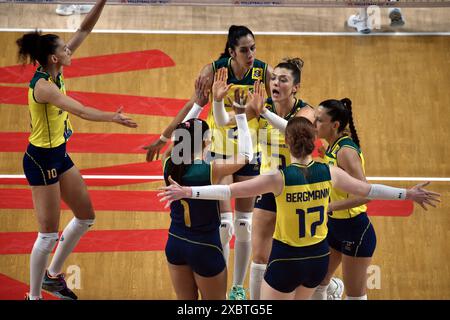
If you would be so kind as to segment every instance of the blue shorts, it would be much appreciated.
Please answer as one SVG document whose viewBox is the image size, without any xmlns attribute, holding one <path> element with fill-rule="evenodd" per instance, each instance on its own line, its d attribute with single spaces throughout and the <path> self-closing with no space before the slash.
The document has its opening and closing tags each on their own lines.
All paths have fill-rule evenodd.
<svg viewBox="0 0 450 320">
<path fill-rule="evenodd" d="M 29 185 L 34 186 L 50 185 L 59 181 L 60 175 L 71 168 L 74 164 L 69 156 L 66 152 L 66 143 L 54 148 L 42 148 L 29 144 L 26 152 L 23 158 L 23 169 Z"/>
<path fill-rule="evenodd" d="M 346 255 L 356 257 L 372 257 L 376 247 L 376 235 L 373 227 L 366 213 L 364 212 L 352 218 L 346 219 L 336 219 L 329 217 L 327 227 L 328 225 L 328 232 L 327 239 L 330 247 Z"/>
<path fill-rule="evenodd" d="M 258 154 L 255 154 L 251 163 L 245 165 L 240 169 L 234 173 L 234 175 L 243 176 L 255 176 L 259 175 L 260 171 L 261 159 L 259 152 Z M 231 156 L 228 156 L 209 151 L 207 154 L 206 158 L 206 162 L 210 162 L 216 159 L 226 159 L 230 157 Z"/>
<path fill-rule="evenodd" d="M 267 194 L 263 194 L 256 197 L 255 202 L 254 208 L 270 211 L 274 213 L 276 213 L 277 209 L 275 197 L 273 193 L 265 193 Z"/>
<path fill-rule="evenodd" d="M 221 245 L 219 229 L 213 231 L 208 233 L 202 232 L 192 232 L 180 231 L 180 228 L 174 228 L 173 224 L 169 230 L 169 235 L 165 250 L 166 257 L 168 262 L 175 265 L 189 265 L 196 274 L 205 277 L 212 277 L 217 275 L 225 269 L 226 265 Z"/>
<path fill-rule="evenodd" d="M 281 292 L 288 293 L 292 292 L 300 285 L 310 288 L 314 288 L 321 284 L 327 273 L 329 261 L 329 247 L 326 240 L 320 242 L 314 245 L 302 247 L 294 247 L 274 239 L 272 245 L 272 249 L 264 279 L 271 287 Z"/>
</svg>

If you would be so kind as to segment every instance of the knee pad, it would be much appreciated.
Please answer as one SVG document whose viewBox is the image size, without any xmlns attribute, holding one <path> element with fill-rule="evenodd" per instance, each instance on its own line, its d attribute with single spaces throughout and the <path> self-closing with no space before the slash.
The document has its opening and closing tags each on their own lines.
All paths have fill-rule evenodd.
<svg viewBox="0 0 450 320">
<path fill-rule="evenodd" d="M 57 242 L 59 237 L 57 232 L 55 233 L 38 233 L 38 236 L 34 244 L 33 248 L 47 254 L 50 254 L 56 245 Z"/>
<path fill-rule="evenodd" d="M 228 244 L 231 241 L 234 231 L 232 216 L 232 212 L 227 212 L 229 213 L 225 213 L 221 214 L 220 236 L 220 237 L 222 245 Z"/>
<path fill-rule="evenodd" d="M 251 226 L 252 224 L 251 215 L 250 215 L 246 217 L 237 217 L 234 221 L 234 227 L 236 239 L 236 241 L 245 242 L 250 242 L 251 240 Z"/>
</svg>

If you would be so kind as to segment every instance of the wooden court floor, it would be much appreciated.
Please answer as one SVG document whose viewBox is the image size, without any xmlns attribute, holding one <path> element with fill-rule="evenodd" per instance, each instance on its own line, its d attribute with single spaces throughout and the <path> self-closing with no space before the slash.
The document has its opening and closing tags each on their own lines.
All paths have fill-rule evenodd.
<svg viewBox="0 0 450 320">
<path fill-rule="evenodd" d="M 315 106 L 327 98 L 352 98 L 356 125 L 366 160 L 366 174 L 370 177 L 450 177 L 448 138 L 450 134 L 450 97 L 447 92 L 450 85 L 450 38 L 437 36 L 400 37 L 292 36 L 256 36 L 257 57 L 273 66 L 283 57 L 300 57 L 305 61 L 300 97 Z M 93 133 L 98 140 L 103 133 L 103 141 L 130 134 L 129 142 L 117 142 L 125 151 L 102 151 L 103 145 L 91 140 L 70 155 L 80 169 L 99 168 L 145 162 L 145 156 L 139 148 L 167 125 L 174 108 L 170 103 L 179 105 L 192 94 L 195 77 L 202 66 L 218 57 L 225 44 L 225 37 L 220 35 L 172 35 L 98 34 L 93 33 L 76 53 L 75 58 L 159 50 L 173 61 L 174 65 L 101 74 L 106 67 L 101 64 L 94 65 L 100 74 L 66 78 L 68 91 L 169 99 L 169 104 L 149 105 L 146 112 L 131 113 L 140 125 L 135 130 L 102 123 L 90 123 L 72 117 L 75 137 Z M 430 189 L 443 193 L 441 206 L 426 212 L 417 205 L 410 216 L 375 216 L 371 218 L 377 234 L 377 248 L 370 271 L 368 299 L 450 299 L 449 245 L 450 241 L 450 186 L 448 182 L 432 182 Z M 72 254 L 67 261 L 65 268 L 80 299 L 175 299 L 170 283 L 163 248 L 143 243 L 126 250 L 124 245 L 117 251 L 100 250 L 92 252 L 87 249 Z M 120 201 L 128 205 L 127 193 L 148 195 L 150 203 L 155 198 L 153 191 L 162 183 L 156 180 L 151 182 L 107 186 L 89 185 L 89 192 L 109 196 L 119 209 L 105 206 L 97 210 L 96 224 L 91 232 L 98 232 L 97 242 L 116 234 L 115 242 L 126 242 L 136 233 L 154 232 L 149 241 L 164 242 L 164 231 L 169 225 L 168 213 L 155 204 L 154 209 L 123 208 Z M 5 182 L 0 187 L 0 280 L 25 284 L 29 282 L 29 252 L 17 249 L 37 231 L 32 208 L 17 208 L 16 201 L 26 201 L 14 194 L 26 194 L 27 185 Z M 0 108 L 3 120 L 0 129 L 0 174 L 22 174 L 22 150 L 13 145 L 29 128 L 27 107 L 23 104 L 8 100 L 4 95 Z M 0 60 L 0 68 L 17 64 L 14 43 L 21 33 L 1 32 L 0 39 L 4 45 Z M 13 83 L 2 80 L 0 90 L 4 93 L 11 88 L 26 88 L 27 82 Z M 70 211 L 62 210 L 61 231 L 71 217 Z M 385 181 L 394 186 L 413 186 L 413 181 L 399 182 Z M 3 250 L 12 246 L 5 239 L 18 242 L 16 249 Z M 129 105 L 129 109 L 137 111 L 136 105 Z M 67 40 L 70 34 L 60 34 Z"/>
</svg>

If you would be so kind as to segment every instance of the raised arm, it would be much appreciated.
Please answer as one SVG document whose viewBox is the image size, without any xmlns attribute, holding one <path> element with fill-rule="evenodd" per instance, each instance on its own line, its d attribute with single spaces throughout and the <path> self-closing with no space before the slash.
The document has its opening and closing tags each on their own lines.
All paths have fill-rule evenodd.
<svg viewBox="0 0 450 320">
<path fill-rule="evenodd" d="M 215 162 L 212 164 L 213 168 L 213 178 L 212 183 L 214 184 L 219 182 L 224 177 L 233 174 L 241 168 L 247 163 L 251 162 L 254 154 L 253 145 L 251 138 L 251 134 L 249 131 L 245 110 L 244 108 L 237 108 L 236 111 L 237 113 L 235 117 L 238 129 L 238 133 L 237 137 L 238 141 L 238 153 L 237 158 L 228 159 L 224 162 L 219 163 Z"/>
<path fill-rule="evenodd" d="M 36 101 L 42 103 L 49 103 L 59 107 L 59 108 L 86 120 L 106 122 L 114 122 L 129 127 L 135 128 L 138 125 L 130 118 L 122 113 L 122 107 L 118 108 L 117 112 L 104 112 L 95 108 L 87 107 L 72 98 L 62 94 L 54 84 L 41 79 L 36 84 L 34 93 Z"/>
<path fill-rule="evenodd" d="M 94 27 L 98 20 L 104 7 L 106 0 L 97 0 L 96 4 L 84 19 L 80 26 L 71 39 L 68 41 L 67 46 L 73 53 L 81 44 L 90 33 Z"/>
<path fill-rule="evenodd" d="M 425 205 L 429 205 L 436 208 L 436 202 L 440 202 L 440 194 L 435 192 L 429 191 L 422 188 L 429 184 L 429 182 L 419 184 L 409 189 L 397 188 L 379 184 L 369 184 L 354 178 L 338 167 L 330 167 L 330 171 L 332 180 L 333 187 L 337 188 L 349 193 L 362 197 L 370 199 L 399 200 L 411 200 L 417 202 L 423 209 L 427 210 Z"/>
<path fill-rule="evenodd" d="M 255 81 L 253 93 L 249 91 L 246 96 L 244 91 L 237 89 L 234 92 L 234 101 L 227 97 L 229 105 L 233 106 L 233 112 L 226 112 L 223 99 L 230 85 L 226 86 L 226 80 L 222 81 L 219 79 L 213 83 L 213 97 L 215 90 L 217 93 L 213 103 L 214 117 L 216 123 L 220 126 L 232 126 L 236 125 L 236 114 L 245 113 L 248 121 L 260 115 L 254 111 L 258 108 L 257 105 L 264 105 L 264 85 L 259 81 Z M 224 72 L 228 71 L 224 67 Z M 219 70 L 218 73 L 221 72 L 223 70 Z"/>
<path fill-rule="evenodd" d="M 196 95 L 195 93 L 191 98 L 183 107 L 173 119 L 171 122 L 162 133 L 160 137 L 148 145 L 143 147 L 147 152 L 146 156 L 146 160 L 150 162 L 150 161 L 157 160 L 159 157 L 160 150 L 164 147 L 169 140 L 173 132 L 179 123 L 186 117 L 193 106 L 196 99 Z M 206 88 L 211 88 L 212 83 L 213 79 L 213 69 L 211 64 L 207 64 L 209 65 L 204 66 L 200 74 L 201 81 L 206 81 Z"/>
<path fill-rule="evenodd" d="M 270 82 L 271 75 L 273 72 L 273 68 L 269 65 L 267 65 L 266 73 L 265 78 L 265 89 L 268 97 L 271 97 Z"/>
</svg>

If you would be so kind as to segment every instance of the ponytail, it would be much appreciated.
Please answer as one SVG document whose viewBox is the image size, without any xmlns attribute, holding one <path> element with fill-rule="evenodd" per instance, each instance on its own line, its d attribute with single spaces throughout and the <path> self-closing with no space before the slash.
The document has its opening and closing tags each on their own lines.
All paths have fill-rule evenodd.
<svg viewBox="0 0 450 320">
<path fill-rule="evenodd" d="M 356 130 L 354 123 L 352 111 L 352 102 L 350 99 L 346 98 L 342 99 L 341 100 L 341 101 L 345 108 L 348 112 L 348 115 L 349 127 L 352 139 L 359 148 L 360 148 L 360 143 Z"/>
<path fill-rule="evenodd" d="M 190 119 L 179 124 L 174 131 L 174 145 L 171 156 L 167 163 L 167 175 L 165 175 L 165 181 L 166 185 L 169 185 L 168 176 L 171 176 L 173 180 L 180 184 L 183 184 L 182 179 L 186 172 L 188 166 L 194 162 L 194 157 L 203 150 L 197 150 L 200 146 L 196 143 L 199 138 L 202 142 L 205 137 L 205 133 L 209 130 L 209 126 L 205 121 L 198 119 Z M 177 154 L 173 153 L 175 149 L 178 153 Z M 201 143 L 201 148 L 203 148 L 203 143 Z M 185 151 L 189 154 L 184 154 Z"/>
<path fill-rule="evenodd" d="M 352 102 L 349 98 L 345 98 L 341 100 L 332 99 L 321 102 L 319 105 L 326 109 L 327 109 L 327 113 L 331 118 L 331 122 L 338 121 L 339 123 L 338 134 L 346 130 L 347 125 L 349 125 L 350 133 L 352 139 L 359 148 L 360 146 L 360 142 L 356 130 L 352 113 Z"/>
<path fill-rule="evenodd" d="M 47 64 L 47 60 L 48 56 L 56 52 L 58 36 L 53 34 L 49 34 L 43 35 L 40 31 L 36 30 L 33 32 L 25 34 L 20 38 L 16 40 L 16 43 L 19 48 L 18 55 L 18 60 L 25 64 L 29 62 L 34 64 L 35 66 L 37 61 L 40 65 L 45 67 Z"/>
<path fill-rule="evenodd" d="M 254 39 L 254 36 L 251 30 L 244 26 L 231 25 L 229 29 L 227 40 L 224 51 L 220 56 L 219 59 L 226 58 L 230 57 L 229 48 L 233 49 L 234 50 L 237 45 L 240 38 L 248 35 L 250 34 Z"/>
<path fill-rule="evenodd" d="M 300 159 L 305 157 L 312 153 L 315 147 L 314 141 L 316 137 L 316 133 L 314 125 L 307 118 L 303 117 L 292 117 L 288 122 L 285 132 L 285 138 L 288 145 L 291 153 L 295 158 Z"/>
</svg>

